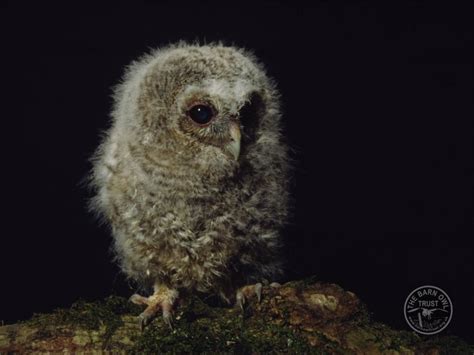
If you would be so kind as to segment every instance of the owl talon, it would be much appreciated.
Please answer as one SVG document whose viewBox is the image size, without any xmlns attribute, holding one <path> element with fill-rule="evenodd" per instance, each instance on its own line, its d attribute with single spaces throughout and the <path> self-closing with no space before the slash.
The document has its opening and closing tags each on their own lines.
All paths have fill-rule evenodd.
<svg viewBox="0 0 474 355">
<path fill-rule="evenodd" d="M 258 304 L 259 303 L 261 302 L 262 292 L 263 285 L 261 283 L 257 283 L 253 285 L 248 285 L 241 288 L 237 291 L 236 298 L 236 305 L 240 307 L 243 312 L 244 310 L 244 305 L 246 304 L 247 300 L 253 296 L 257 297 Z"/>
<path fill-rule="evenodd" d="M 256 293 L 258 303 L 262 302 L 261 301 L 262 293 L 262 289 L 263 287 L 261 283 L 257 283 L 256 285 L 255 283 L 255 295 Z"/>
<path fill-rule="evenodd" d="M 160 304 L 155 304 L 149 299 L 142 297 L 143 299 L 139 302 L 144 302 L 146 299 L 146 303 L 139 303 L 141 304 L 145 304 L 149 305 L 147 307 L 138 317 L 141 330 L 143 331 L 146 326 L 149 325 L 156 316 L 160 308 Z M 131 301 L 134 302 L 134 300 Z"/>
<path fill-rule="evenodd" d="M 138 321 L 140 328 L 141 331 L 143 332 L 146 326 L 151 323 L 151 322 L 154 318 L 154 316 L 151 317 L 142 313 L 138 317 Z"/>
<path fill-rule="evenodd" d="M 244 309 L 245 298 L 241 290 L 237 291 L 236 300 L 236 305 L 240 308 L 243 313 Z"/>
<path fill-rule="evenodd" d="M 168 314 L 164 312 L 163 314 L 163 318 L 164 322 L 168 325 L 171 330 L 173 330 L 173 319 L 170 313 L 168 313 Z"/>
<path fill-rule="evenodd" d="M 167 302 L 163 302 L 162 305 L 163 319 L 166 324 L 171 328 L 169 329 L 173 329 L 173 327 L 172 320 L 173 322 L 172 313 L 172 306 L 171 304 Z"/>
<path fill-rule="evenodd" d="M 145 297 L 135 294 L 130 297 L 130 301 L 139 305 L 147 305 L 146 309 L 139 315 L 138 319 L 141 331 L 143 331 L 145 327 L 151 323 L 161 309 L 164 322 L 172 329 L 172 311 L 173 305 L 178 296 L 178 292 L 161 286 L 155 286 L 155 292 L 149 297 Z"/>
</svg>

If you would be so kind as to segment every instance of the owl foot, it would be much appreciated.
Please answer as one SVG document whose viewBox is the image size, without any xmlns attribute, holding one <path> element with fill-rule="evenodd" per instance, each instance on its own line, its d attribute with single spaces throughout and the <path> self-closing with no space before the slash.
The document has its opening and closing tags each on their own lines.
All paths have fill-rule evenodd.
<svg viewBox="0 0 474 355">
<path fill-rule="evenodd" d="M 257 302 L 261 301 L 262 294 L 262 290 L 263 286 L 262 283 L 257 283 L 253 285 L 247 285 L 241 288 L 237 291 L 236 298 L 236 305 L 240 307 L 243 312 L 244 310 L 244 306 L 247 302 L 252 296 L 256 296 Z M 274 282 L 268 286 L 275 288 L 282 286 L 278 283 Z"/>
<path fill-rule="evenodd" d="M 253 285 L 247 285 L 241 288 L 237 291 L 236 298 L 236 305 L 240 307 L 243 312 L 244 310 L 244 306 L 247 302 L 249 298 L 253 296 L 257 296 L 257 301 L 260 302 L 261 300 L 262 290 L 263 286 L 261 283 L 257 283 Z"/>
<path fill-rule="evenodd" d="M 142 331 L 158 314 L 161 309 L 164 322 L 172 329 L 172 311 L 174 303 L 178 297 L 178 293 L 176 290 L 172 290 L 162 286 L 155 286 L 153 295 L 146 297 L 136 294 L 135 294 L 130 297 L 130 301 L 136 304 L 148 306 L 138 317 L 140 327 Z"/>
</svg>

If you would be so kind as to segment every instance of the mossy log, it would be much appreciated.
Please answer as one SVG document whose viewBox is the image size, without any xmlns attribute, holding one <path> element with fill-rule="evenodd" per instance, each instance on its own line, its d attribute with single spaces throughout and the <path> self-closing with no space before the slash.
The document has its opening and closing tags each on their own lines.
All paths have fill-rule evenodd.
<svg viewBox="0 0 474 355">
<path fill-rule="evenodd" d="M 358 354 L 473 354 L 474 348 L 457 337 L 421 337 L 412 332 L 394 330 L 385 325 L 372 321 L 364 304 L 352 293 L 344 290 L 336 285 L 305 280 L 285 284 L 279 288 L 264 287 L 261 303 L 250 302 L 244 312 L 236 308 L 211 306 L 199 297 L 188 297 L 175 312 L 174 326 L 172 330 L 158 317 L 142 333 L 136 319 L 141 309 L 121 297 L 111 296 L 100 302 L 77 302 L 69 309 L 60 309 L 50 314 L 39 314 L 27 321 L 0 327 L 0 352 L 41 353 L 51 352 L 92 353 L 96 352 L 131 353 L 285 353 Z"/>
</svg>

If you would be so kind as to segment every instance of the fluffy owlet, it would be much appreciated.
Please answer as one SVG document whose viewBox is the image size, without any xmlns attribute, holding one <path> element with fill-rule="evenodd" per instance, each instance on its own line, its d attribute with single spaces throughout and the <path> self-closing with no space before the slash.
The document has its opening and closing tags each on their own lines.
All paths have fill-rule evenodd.
<svg viewBox="0 0 474 355">
<path fill-rule="evenodd" d="M 280 245 L 279 231 L 287 218 L 287 180 L 288 164 L 287 147 L 283 140 L 280 121 L 279 96 L 274 83 L 254 56 L 244 50 L 219 44 L 199 46 L 181 43 L 147 54 L 129 66 L 121 84 L 117 85 L 111 125 L 93 159 L 92 181 L 96 192 L 92 205 L 111 227 L 116 256 L 124 273 L 139 284 L 153 286 L 154 292 L 149 298 L 134 294 L 130 300 L 148 306 L 140 317 L 141 326 L 145 325 L 160 311 L 169 324 L 175 300 L 193 291 L 216 294 L 228 301 L 234 300 L 242 306 L 246 298 L 255 295 L 260 298 L 261 280 L 274 280 L 281 272 L 278 249 Z"/>
</svg>

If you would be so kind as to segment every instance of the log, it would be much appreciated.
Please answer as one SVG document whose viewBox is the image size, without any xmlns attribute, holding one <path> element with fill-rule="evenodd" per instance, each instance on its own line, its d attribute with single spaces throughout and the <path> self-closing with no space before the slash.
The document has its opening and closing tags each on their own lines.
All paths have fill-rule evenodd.
<svg viewBox="0 0 474 355">
<path fill-rule="evenodd" d="M 474 348 L 456 336 L 420 336 L 413 332 L 393 329 L 371 319 L 366 307 L 354 293 L 345 290 L 334 284 L 325 284 L 310 279 L 286 283 L 278 288 L 263 286 L 262 302 L 250 301 L 243 312 L 238 308 L 212 305 L 205 299 L 195 296 L 188 296 L 175 310 L 172 330 L 159 318 L 155 319 L 144 331 L 140 330 L 136 317 L 142 309 L 120 296 L 111 296 L 102 301 L 92 302 L 78 301 L 68 309 L 59 309 L 50 314 L 36 314 L 29 320 L 0 327 L 0 353 L 16 352 L 25 353 L 44 353 L 48 352 L 79 353 L 106 352 L 123 353 L 299 353 L 350 354 L 473 354 Z"/>
</svg>

